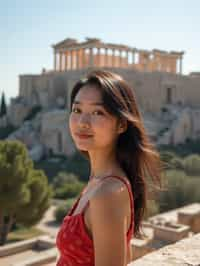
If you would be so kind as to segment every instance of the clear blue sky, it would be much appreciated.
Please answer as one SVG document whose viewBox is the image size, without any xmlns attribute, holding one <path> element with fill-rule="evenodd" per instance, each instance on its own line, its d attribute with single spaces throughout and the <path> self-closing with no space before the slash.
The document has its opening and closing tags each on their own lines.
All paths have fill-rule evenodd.
<svg viewBox="0 0 200 266">
<path fill-rule="evenodd" d="M 9 0 L 5 1 L 1 1 L 0 10 L 0 94 L 3 89 L 6 95 L 7 100 L 18 95 L 18 74 L 35 74 L 40 73 L 42 68 L 53 69 L 53 50 L 50 46 L 66 38 L 75 38 L 82 42 L 87 37 L 94 37 L 99 38 L 106 42 L 120 43 L 143 49 L 153 49 L 186 51 L 183 61 L 183 73 L 187 74 L 192 71 L 200 71 L 200 0 L 170 0 L 166 1 L 158 0 L 142 0 L 138 1 L 130 0 L 117 1 L 112 0 L 108 1 L 74 0 L 69 1 L 65 0 L 36 0 L 32 1 L 16 0 Z"/>
</svg>

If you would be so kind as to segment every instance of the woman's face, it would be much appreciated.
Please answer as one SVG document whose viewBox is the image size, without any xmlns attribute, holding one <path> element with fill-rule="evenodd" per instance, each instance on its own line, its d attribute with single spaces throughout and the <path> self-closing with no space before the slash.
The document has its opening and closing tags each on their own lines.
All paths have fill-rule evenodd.
<svg viewBox="0 0 200 266">
<path fill-rule="evenodd" d="M 91 150 L 108 148 L 111 145 L 115 145 L 115 141 L 118 136 L 118 127 L 117 118 L 110 114 L 106 111 L 103 105 L 102 98 L 100 91 L 94 86 L 89 86 L 89 85 L 81 88 L 74 99 L 71 113 L 69 119 L 69 126 L 71 133 L 71 135 L 78 149 L 87 151 Z M 85 136 L 81 136 L 81 134 L 89 135 L 89 137 Z"/>
</svg>

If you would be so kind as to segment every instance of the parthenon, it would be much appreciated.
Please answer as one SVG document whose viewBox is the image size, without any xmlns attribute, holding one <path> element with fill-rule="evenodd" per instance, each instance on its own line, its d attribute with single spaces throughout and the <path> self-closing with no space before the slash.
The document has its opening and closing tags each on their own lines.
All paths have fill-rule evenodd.
<svg viewBox="0 0 200 266">
<path fill-rule="evenodd" d="M 83 42 L 79 42 L 75 39 L 68 38 L 58 43 L 53 45 L 54 53 L 54 71 L 61 71 L 76 70 L 85 68 L 90 67 L 107 67 L 126 68 L 133 69 L 141 71 L 158 71 L 182 74 L 182 60 L 184 52 L 171 51 L 169 52 L 156 49 L 151 50 L 144 50 L 131 47 L 126 45 L 121 44 L 103 43 L 100 39 L 94 38 L 88 38 Z"/>
</svg>

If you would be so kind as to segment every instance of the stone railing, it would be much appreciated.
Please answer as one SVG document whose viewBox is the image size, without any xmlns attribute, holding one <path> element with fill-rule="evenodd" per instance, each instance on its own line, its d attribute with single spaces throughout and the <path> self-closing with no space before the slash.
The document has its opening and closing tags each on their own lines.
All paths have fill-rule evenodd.
<svg viewBox="0 0 200 266">
<path fill-rule="evenodd" d="M 157 251 L 154 251 L 128 264 L 128 266 L 152 266 L 156 265 L 169 266 L 184 266 L 188 265 L 193 266 L 200 266 L 200 233 L 196 234 L 191 237 L 186 238 L 179 241 L 174 244 L 168 245 L 162 248 Z"/>
</svg>

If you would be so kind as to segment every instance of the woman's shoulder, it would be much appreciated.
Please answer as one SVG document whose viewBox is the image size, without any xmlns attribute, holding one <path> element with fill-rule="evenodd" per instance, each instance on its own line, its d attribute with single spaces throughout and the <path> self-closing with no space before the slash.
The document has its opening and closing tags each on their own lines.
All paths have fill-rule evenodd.
<svg viewBox="0 0 200 266">
<path fill-rule="evenodd" d="M 95 192 L 95 195 L 92 197 L 91 202 L 92 200 L 94 204 L 104 204 L 107 202 L 110 204 L 116 204 L 117 202 L 122 206 L 124 202 L 126 206 L 127 201 L 129 198 L 127 187 L 126 183 L 130 183 L 128 179 L 124 174 L 120 173 L 116 174 L 110 175 L 103 179 Z M 123 179 L 124 181 L 121 180 Z"/>
<path fill-rule="evenodd" d="M 108 223 L 116 221 L 120 217 L 124 220 L 127 216 L 129 204 L 127 204 L 129 199 L 128 191 L 127 190 L 126 185 L 119 180 L 114 177 L 111 176 L 110 178 L 106 178 L 99 187 L 95 194 L 90 200 L 90 206 L 89 211 L 90 215 L 90 222 L 92 225 L 97 224 L 99 225 L 98 228 L 106 226 L 105 223 Z M 105 217 L 109 218 L 109 222 L 105 221 Z"/>
<path fill-rule="evenodd" d="M 104 178 L 103 179 L 100 185 L 98 190 L 97 191 L 98 194 L 111 193 L 118 193 L 118 190 L 123 188 L 124 189 L 126 190 L 127 189 L 127 185 L 125 184 L 129 184 L 130 186 L 130 182 L 128 178 L 125 173 L 121 172 L 118 173 L 109 175 Z"/>
</svg>

